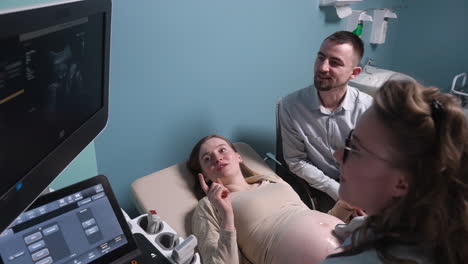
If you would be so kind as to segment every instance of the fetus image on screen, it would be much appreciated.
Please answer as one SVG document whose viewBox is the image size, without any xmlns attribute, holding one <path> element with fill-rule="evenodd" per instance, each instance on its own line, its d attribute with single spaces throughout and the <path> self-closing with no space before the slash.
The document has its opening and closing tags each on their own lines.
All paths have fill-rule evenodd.
<svg viewBox="0 0 468 264">
<path fill-rule="evenodd" d="M 52 114 L 51 118 L 57 118 L 58 113 L 64 110 L 69 102 L 73 101 L 73 96 L 83 88 L 83 78 L 81 70 L 79 66 L 78 59 L 74 58 L 71 46 L 68 44 L 62 49 L 49 52 L 48 56 L 52 65 L 52 79 L 47 88 L 47 107 L 46 111 L 50 114 Z"/>
<path fill-rule="evenodd" d="M 332 234 L 334 226 L 343 222 L 334 216 L 309 209 L 290 186 L 279 177 L 270 175 L 259 175 L 247 167 L 232 143 L 221 136 L 211 135 L 200 140 L 192 150 L 187 166 L 200 183 L 202 189 L 207 196 L 200 200 L 195 210 L 192 220 L 192 229 L 199 242 L 199 250 L 204 263 L 251 263 L 255 264 L 266 263 L 318 263 L 330 254 L 337 253 L 341 241 Z"/>
</svg>

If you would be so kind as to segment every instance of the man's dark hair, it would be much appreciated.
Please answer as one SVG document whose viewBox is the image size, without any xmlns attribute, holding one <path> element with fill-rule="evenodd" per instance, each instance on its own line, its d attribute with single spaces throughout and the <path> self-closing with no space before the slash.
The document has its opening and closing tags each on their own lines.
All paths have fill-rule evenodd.
<svg viewBox="0 0 468 264">
<path fill-rule="evenodd" d="M 360 37 L 359 37 L 353 33 L 348 31 L 339 31 L 334 33 L 327 37 L 324 41 L 331 41 L 340 44 L 350 44 L 353 48 L 355 52 L 358 57 L 358 65 L 361 60 L 363 56 L 364 52 L 364 46 L 363 42 Z"/>
</svg>

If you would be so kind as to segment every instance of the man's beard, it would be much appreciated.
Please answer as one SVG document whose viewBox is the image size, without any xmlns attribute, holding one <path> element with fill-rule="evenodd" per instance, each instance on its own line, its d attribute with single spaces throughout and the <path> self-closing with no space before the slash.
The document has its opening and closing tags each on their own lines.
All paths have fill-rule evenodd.
<svg viewBox="0 0 468 264">
<path fill-rule="evenodd" d="M 340 84 L 336 84 L 334 85 L 330 83 L 326 84 L 326 82 L 322 82 L 318 80 L 318 77 L 314 76 L 314 84 L 315 88 L 319 91 L 329 91 L 335 88 L 340 87 L 344 85 L 346 85 L 347 82 L 342 83 Z M 348 80 L 349 82 L 349 79 Z"/>
<path fill-rule="evenodd" d="M 314 84 L 315 88 L 319 91 L 328 91 L 334 88 L 334 86 L 330 84 L 332 83 L 325 84 L 325 82 L 322 82 L 318 80 L 318 77 L 314 77 Z"/>
</svg>

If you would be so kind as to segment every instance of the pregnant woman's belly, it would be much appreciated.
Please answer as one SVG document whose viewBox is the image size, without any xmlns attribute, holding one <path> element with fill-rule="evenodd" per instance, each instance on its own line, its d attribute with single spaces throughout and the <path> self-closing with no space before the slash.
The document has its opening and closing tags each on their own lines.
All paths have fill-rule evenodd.
<svg viewBox="0 0 468 264">
<path fill-rule="evenodd" d="M 292 217 L 287 221 L 283 223 L 272 245 L 269 258 L 273 264 L 296 263 L 318 263 L 328 255 L 339 252 L 340 241 L 333 235 L 332 231 L 336 224 L 344 223 L 340 220 L 330 215 L 316 211 L 305 211 Z"/>
</svg>

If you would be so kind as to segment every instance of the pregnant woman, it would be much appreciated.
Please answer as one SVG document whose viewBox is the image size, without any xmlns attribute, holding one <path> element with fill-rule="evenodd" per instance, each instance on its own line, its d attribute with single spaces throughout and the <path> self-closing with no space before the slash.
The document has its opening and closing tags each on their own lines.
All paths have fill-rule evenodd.
<svg viewBox="0 0 468 264">
<path fill-rule="evenodd" d="M 310 210 L 288 184 L 277 177 L 260 175 L 256 174 L 242 163 L 242 158 L 230 141 L 218 135 L 213 135 L 201 139 L 194 147 L 187 164 L 192 173 L 198 177 L 201 187 L 207 196 L 200 200 L 192 218 L 192 229 L 199 242 L 199 250 L 205 264 L 212 263 L 251 263 L 255 264 L 270 263 L 318 263 L 330 254 L 337 253 L 340 242 L 332 233 L 334 226 L 343 222 L 336 217 L 317 211 Z"/>
</svg>

